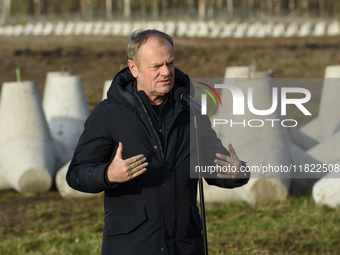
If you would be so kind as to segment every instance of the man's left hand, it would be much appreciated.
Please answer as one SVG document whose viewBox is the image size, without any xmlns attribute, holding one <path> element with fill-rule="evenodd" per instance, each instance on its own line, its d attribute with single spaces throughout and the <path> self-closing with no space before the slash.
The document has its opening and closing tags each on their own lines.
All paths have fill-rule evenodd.
<svg viewBox="0 0 340 255">
<path fill-rule="evenodd" d="M 226 179 L 232 181 L 238 181 L 243 179 L 243 174 L 240 170 L 241 166 L 241 162 L 238 157 L 232 145 L 233 144 L 228 144 L 228 149 L 230 153 L 230 156 L 225 155 L 218 153 L 216 155 L 217 159 L 214 160 L 214 162 L 223 168 L 225 166 L 226 171 L 222 175 L 221 173 L 217 174 L 217 177 L 224 179 Z"/>
</svg>

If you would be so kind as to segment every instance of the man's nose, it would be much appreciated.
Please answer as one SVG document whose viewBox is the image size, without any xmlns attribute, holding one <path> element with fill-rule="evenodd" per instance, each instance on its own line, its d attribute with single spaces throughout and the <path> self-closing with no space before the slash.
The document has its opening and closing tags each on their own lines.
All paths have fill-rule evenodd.
<svg viewBox="0 0 340 255">
<path fill-rule="evenodd" d="M 170 70 L 168 66 L 167 65 L 163 65 L 161 68 L 161 75 L 164 76 L 169 76 L 170 74 Z"/>
</svg>

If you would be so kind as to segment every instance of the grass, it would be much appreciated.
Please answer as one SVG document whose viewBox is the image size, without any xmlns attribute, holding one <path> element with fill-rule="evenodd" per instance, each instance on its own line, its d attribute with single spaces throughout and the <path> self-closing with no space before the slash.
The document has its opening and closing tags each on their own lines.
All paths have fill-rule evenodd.
<svg viewBox="0 0 340 255">
<path fill-rule="evenodd" d="M 291 197 L 285 202 L 264 204 L 256 207 L 243 203 L 221 204 L 207 204 L 206 208 L 209 249 L 210 255 L 231 254 L 340 254 L 339 236 L 340 232 L 340 215 L 338 210 L 315 205 L 310 195 L 301 197 Z M 100 254 L 104 212 L 103 208 L 102 199 L 98 198 L 83 200 L 62 200 L 57 193 L 52 191 L 45 195 L 27 197 L 8 191 L 1 193 L 0 208 L 0 255 L 28 254 L 41 255 L 71 254 L 75 255 L 90 254 Z"/>
</svg>

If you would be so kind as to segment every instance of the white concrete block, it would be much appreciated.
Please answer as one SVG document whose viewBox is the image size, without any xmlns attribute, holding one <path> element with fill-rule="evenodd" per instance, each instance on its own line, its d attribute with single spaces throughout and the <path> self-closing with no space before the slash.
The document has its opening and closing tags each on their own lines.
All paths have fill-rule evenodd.
<svg viewBox="0 0 340 255">
<path fill-rule="evenodd" d="M 84 27 L 83 34 L 86 35 L 92 35 L 93 33 L 94 26 L 94 22 L 88 21 L 89 22 L 85 22 Z"/>
<path fill-rule="evenodd" d="M 42 33 L 42 35 L 52 35 L 54 34 L 55 26 L 53 23 L 49 22 L 47 22 L 43 28 Z"/>
<path fill-rule="evenodd" d="M 10 25 L 8 25 L 5 27 L 4 34 L 6 36 L 13 36 L 14 34 L 14 26 Z"/>
<path fill-rule="evenodd" d="M 327 28 L 327 35 L 331 36 L 340 35 L 340 23 L 338 21 L 334 21 L 330 23 L 329 24 Z"/>
<path fill-rule="evenodd" d="M 19 36 L 23 35 L 24 30 L 24 26 L 20 24 L 16 25 L 14 28 L 13 35 L 15 36 Z"/>
<path fill-rule="evenodd" d="M 326 22 L 322 21 L 317 23 L 316 23 L 313 33 L 314 36 L 325 36 L 327 32 L 327 26 Z"/>
<path fill-rule="evenodd" d="M 59 21 L 56 26 L 54 32 L 55 35 L 63 35 L 66 27 L 64 22 L 60 21 Z"/>
<path fill-rule="evenodd" d="M 339 208 L 340 206 L 340 173 L 338 172 L 333 172 L 328 174 L 314 185 L 312 194 L 314 200 L 316 204 L 325 205 L 329 206 L 333 208 Z"/>
<path fill-rule="evenodd" d="M 271 22 L 267 22 L 269 23 L 263 24 L 263 25 L 259 27 L 259 29 L 257 33 L 257 37 L 268 37 L 272 36 L 273 32 L 273 28 L 274 24 Z"/>
<path fill-rule="evenodd" d="M 64 199 L 81 198 L 92 198 L 97 196 L 97 194 L 93 193 L 86 193 L 75 190 L 68 185 L 66 181 L 66 177 L 70 161 L 67 163 L 59 170 L 58 171 L 56 175 L 56 186 L 61 197 L 66 198 Z"/>
<path fill-rule="evenodd" d="M 94 22 L 94 24 L 92 34 L 95 35 L 101 35 L 104 27 L 104 22 L 100 21 L 96 21 L 98 22 Z"/>
<path fill-rule="evenodd" d="M 4 33 L 5 30 L 5 27 L 4 26 L 0 26 L 0 36 L 4 36 L 5 31 Z"/>
<path fill-rule="evenodd" d="M 302 132 L 297 128 L 293 127 L 294 128 L 288 128 L 288 131 L 290 135 L 290 137 L 293 143 L 298 146 L 302 149 L 306 151 L 310 149 L 318 144 L 318 141 L 309 136 Z"/>
<path fill-rule="evenodd" d="M 9 82 L 3 84 L 0 111 L 0 169 L 10 185 L 19 192 L 24 193 L 40 193 L 48 191 L 52 184 L 52 178 L 54 166 L 54 154 L 52 140 L 41 105 L 41 100 L 37 85 L 33 82 Z"/>
<path fill-rule="evenodd" d="M 182 37 L 186 36 L 189 29 L 188 24 L 188 22 L 181 20 L 177 22 L 177 29 L 176 36 Z"/>
<path fill-rule="evenodd" d="M 222 30 L 222 24 L 224 23 L 220 22 L 214 22 L 214 25 L 211 25 L 211 29 L 210 36 L 211 38 L 215 38 L 220 37 Z"/>
<path fill-rule="evenodd" d="M 189 22 L 188 26 L 188 30 L 186 34 L 187 37 L 192 37 L 190 38 L 197 37 L 198 31 L 198 22 L 196 21 L 192 21 L 190 22 Z"/>
<path fill-rule="evenodd" d="M 338 97 L 340 93 L 339 79 L 340 77 L 340 66 L 328 66 L 326 69 L 321 98 L 318 116 L 301 128 L 301 131 L 311 137 L 318 141 L 322 141 L 331 136 L 336 130 L 340 121 L 340 111 L 336 110 L 340 108 L 340 101 Z M 338 79 L 331 79 L 336 78 Z"/>
<path fill-rule="evenodd" d="M 236 27 L 237 23 L 235 22 L 229 22 L 231 23 L 227 23 L 223 26 L 221 34 L 221 38 L 223 38 L 232 37 L 234 34 L 236 30 Z"/>
<path fill-rule="evenodd" d="M 248 23 L 244 22 L 246 23 L 241 23 L 236 26 L 236 29 L 233 35 L 236 38 L 242 38 L 246 36 L 248 29 Z"/>
<path fill-rule="evenodd" d="M 130 22 L 124 21 L 126 22 L 122 22 L 122 27 L 121 34 L 119 35 L 124 36 L 129 36 L 131 34 L 132 30 L 132 26 Z"/>
<path fill-rule="evenodd" d="M 298 35 L 299 31 L 299 27 L 297 23 L 295 22 L 291 22 L 293 23 L 290 23 L 287 27 L 285 35 L 285 37 L 294 37 Z"/>
<path fill-rule="evenodd" d="M 208 37 L 208 36 L 210 32 L 210 30 L 207 22 L 202 21 L 198 21 L 197 24 L 197 37 Z"/>
<path fill-rule="evenodd" d="M 112 27 L 113 29 L 112 24 L 112 22 L 105 22 L 103 26 L 102 33 L 102 35 L 108 35 L 112 34 Z"/>
<path fill-rule="evenodd" d="M 316 183 L 315 184 L 313 188 L 313 197 L 316 204 L 329 206 L 333 208 L 339 208 L 340 206 L 340 173 L 338 172 L 333 172 L 328 174 L 323 178 Z"/>
<path fill-rule="evenodd" d="M 334 164 L 340 162 L 340 132 L 337 132 L 337 133 L 329 137 L 310 149 L 308 151 L 309 156 L 310 155 L 321 162 L 327 164 Z"/>
<path fill-rule="evenodd" d="M 81 35 L 85 34 L 85 24 L 87 23 L 83 22 L 79 22 L 75 24 L 74 30 L 74 34 L 77 35 Z M 67 26 L 68 27 L 70 23 L 68 23 Z M 67 27 L 66 29 L 65 33 L 66 35 Z"/>
<path fill-rule="evenodd" d="M 312 35 L 312 24 L 310 22 L 306 22 L 302 24 L 300 28 L 300 30 L 298 34 L 301 37 L 308 36 Z"/>
<path fill-rule="evenodd" d="M 175 21 L 167 21 L 165 24 L 165 28 L 164 32 L 171 36 L 174 36 L 176 33 L 176 28 L 177 30 L 176 23 Z"/>
<path fill-rule="evenodd" d="M 106 80 L 104 84 L 102 98 L 102 100 L 105 100 L 107 97 L 107 93 L 111 85 L 112 81 L 113 80 Z"/>
<path fill-rule="evenodd" d="M 275 24 L 273 28 L 273 32 L 272 36 L 275 37 L 282 37 L 284 36 L 286 31 L 285 26 L 283 23 L 277 23 L 279 24 Z"/>
<path fill-rule="evenodd" d="M 260 22 L 256 22 L 254 23 L 249 25 L 247 33 L 247 37 L 257 37 L 257 34 L 259 30 L 262 25 Z"/>
<path fill-rule="evenodd" d="M 72 158 L 73 154 L 79 138 L 83 130 L 84 123 L 89 113 L 85 95 L 83 88 L 81 77 L 73 75 L 71 76 L 55 76 L 51 77 L 45 88 L 43 102 L 43 106 L 45 113 L 47 122 L 51 132 L 56 152 L 56 170 L 61 168 L 65 164 Z"/>
<path fill-rule="evenodd" d="M 42 35 L 44 26 L 45 25 L 41 22 L 37 22 L 34 26 L 33 30 L 32 35 L 39 36 L 37 35 Z"/>
<path fill-rule="evenodd" d="M 250 76 L 250 67 L 246 66 L 236 66 L 232 67 L 227 67 L 225 73 L 225 78 L 249 78 Z"/>
<path fill-rule="evenodd" d="M 112 25 L 112 35 L 116 36 L 120 36 L 122 33 L 123 26 L 121 22 L 115 21 L 111 23 Z"/>
<path fill-rule="evenodd" d="M 24 28 L 24 30 L 23 34 L 26 35 L 32 35 L 33 33 L 34 28 L 34 24 L 33 24 L 29 22 L 29 24 L 28 22 Z"/>
</svg>

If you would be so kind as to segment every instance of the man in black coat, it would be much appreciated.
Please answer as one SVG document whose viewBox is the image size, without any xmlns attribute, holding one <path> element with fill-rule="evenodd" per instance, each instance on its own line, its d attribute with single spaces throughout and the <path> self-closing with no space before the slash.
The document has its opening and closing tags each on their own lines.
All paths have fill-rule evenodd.
<svg viewBox="0 0 340 255">
<path fill-rule="evenodd" d="M 104 205 L 105 213 L 105 224 L 103 232 L 102 255 L 145 255 L 168 254 L 175 255 L 203 254 L 203 238 L 201 232 L 201 221 L 197 204 L 197 178 L 190 178 L 190 161 L 195 160 L 195 156 L 190 157 L 190 136 L 193 132 L 190 128 L 190 112 L 187 106 L 176 103 L 173 97 L 174 91 L 180 87 L 190 87 L 190 79 L 175 67 L 174 50 L 172 38 L 165 33 L 155 30 L 145 30 L 132 33 L 128 47 L 128 66 L 116 75 L 108 92 L 108 98 L 96 106 L 86 121 L 84 131 L 80 138 L 67 174 L 67 182 L 73 188 L 80 191 L 93 193 L 105 191 Z M 207 179 L 208 184 L 226 188 L 235 188 L 245 184 L 250 180 L 239 171 L 242 164 L 231 145 L 225 149 L 213 130 L 207 117 L 202 115 L 200 121 L 209 125 L 202 125 L 200 140 L 202 147 L 210 149 L 202 155 L 202 162 L 207 165 L 233 166 L 238 171 L 225 174 L 218 174 L 215 178 Z"/>
</svg>

